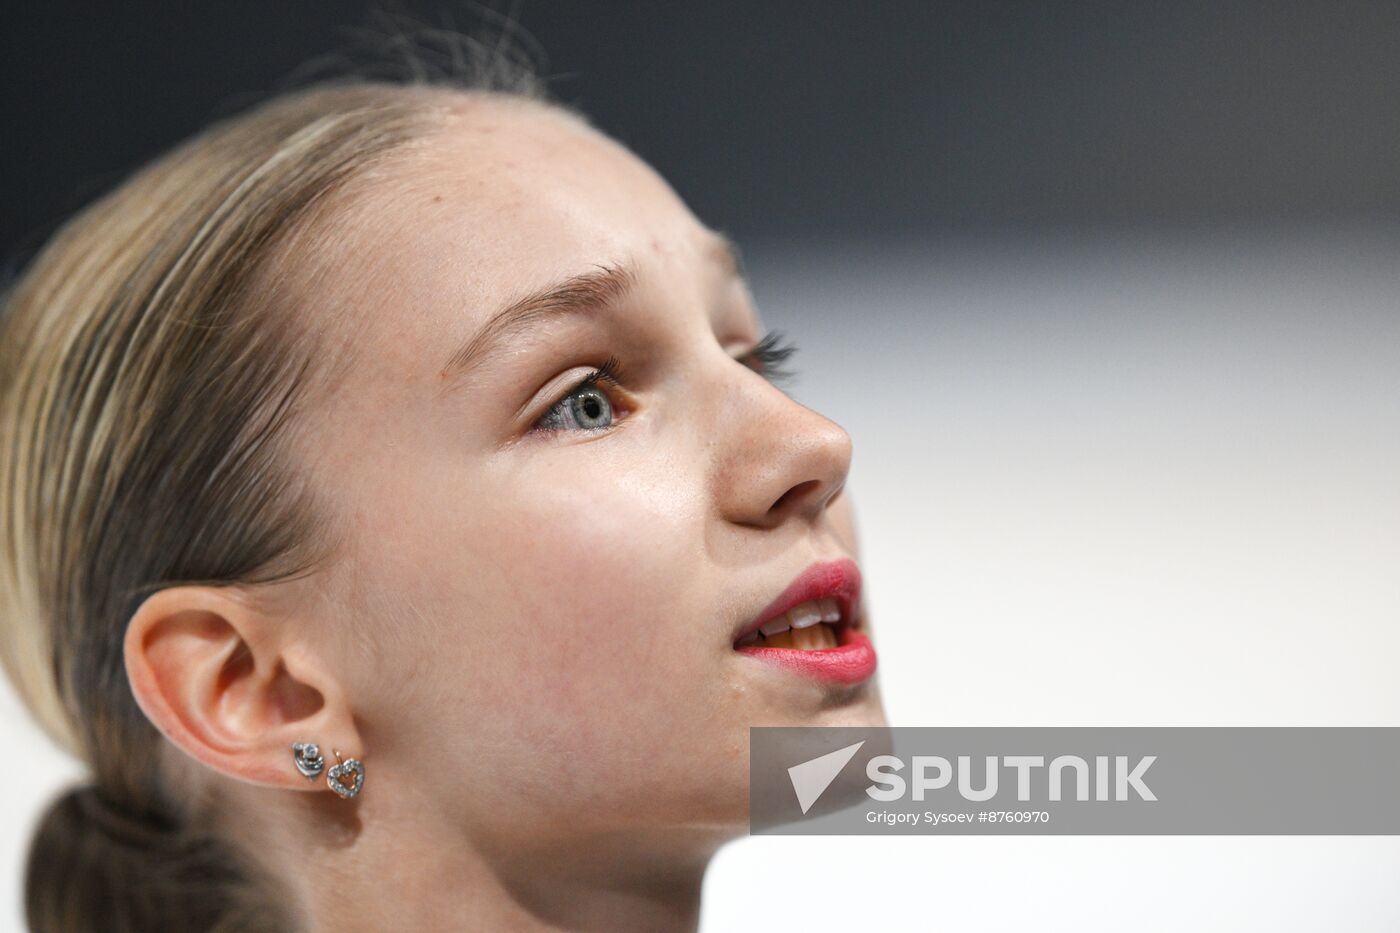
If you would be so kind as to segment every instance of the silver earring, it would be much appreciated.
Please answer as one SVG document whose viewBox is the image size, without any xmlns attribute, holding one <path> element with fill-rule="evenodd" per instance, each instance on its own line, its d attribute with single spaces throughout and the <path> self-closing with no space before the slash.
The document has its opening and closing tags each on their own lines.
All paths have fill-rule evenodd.
<svg viewBox="0 0 1400 933">
<path fill-rule="evenodd" d="M 341 797 L 347 799 L 354 797 L 360 792 L 364 782 L 365 770 L 363 765 L 357 758 L 343 759 L 338 749 L 333 751 L 338 763 L 326 772 L 327 782 L 331 789 Z M 349 783 L 345 783 L 348 776 Z"/>
<path fill-rule="evenodd" d="M 293 743 L 292 748 L 295 765 L 298 771 L 309 780 L 313 780 L 322 773 L 325 763 L 317 744 L 313 743 Z"/>
</svg>

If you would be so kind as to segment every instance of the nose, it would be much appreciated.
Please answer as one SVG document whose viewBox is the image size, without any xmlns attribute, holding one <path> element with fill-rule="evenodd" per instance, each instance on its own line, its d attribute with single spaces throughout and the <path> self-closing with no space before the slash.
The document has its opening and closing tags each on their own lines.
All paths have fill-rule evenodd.
<svg viewBox="0 0 1400 933">
<path fill-rule="evenodd" d="M 758 373 L 749 370 L 732 375 L 719 430 L 723 452 L 717 463 L 716 487 L 724 516 L 733 523 L 760 528 L 774 528 L 797 517 L 815 523 L 843 488 L 849 472 L 853 445 L 848 432 L 830 419 L 797 402 Z"/>
</svg>

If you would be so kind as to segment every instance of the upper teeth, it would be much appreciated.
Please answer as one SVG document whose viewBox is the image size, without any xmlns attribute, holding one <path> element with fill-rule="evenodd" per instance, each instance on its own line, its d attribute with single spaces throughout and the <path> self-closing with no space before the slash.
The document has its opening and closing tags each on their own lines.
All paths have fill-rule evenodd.
<svg viewBox="0 0 1400 933">
<path fill-rule="evenodd" d="M 821 622 L 835 622 L 840 620 L 840 610 L 835 598 L 823 598 L 804 602 L 761 625 L 759 631 L 767 637 L 789 629 L 803 629 Z"/>
</svg>

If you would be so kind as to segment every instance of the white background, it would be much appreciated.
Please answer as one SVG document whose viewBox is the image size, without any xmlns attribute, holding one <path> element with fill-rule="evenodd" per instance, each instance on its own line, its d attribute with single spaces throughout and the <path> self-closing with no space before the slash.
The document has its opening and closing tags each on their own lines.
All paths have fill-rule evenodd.
<svg viewBox="0 0 1400 933">
<path fill-rule="evenodd" d="M 1304 234 L 1207 232 L 825 247 L 745 243 L 745 253 L 765 322 L 797 340 L 795 396 L 846 426 L 856 442 L 851 481 L 887 710 L 894 725 L 1400 725 L 1400 262 L 1400 233 L 1314 230 Z M 1016 837 L 746 838 L 723 849 L 706 878 L 703 931 L 797 929 L 1104 930 L 1400 930 L 1400 837 Z M 19 924 L 19 881 L 29 832 L 42 801 L 80 771 L 42 740 L 5 685 L 0 692 L 0 741 L 6 749 L 0 834 L 1 917 Z"/>
</svg>

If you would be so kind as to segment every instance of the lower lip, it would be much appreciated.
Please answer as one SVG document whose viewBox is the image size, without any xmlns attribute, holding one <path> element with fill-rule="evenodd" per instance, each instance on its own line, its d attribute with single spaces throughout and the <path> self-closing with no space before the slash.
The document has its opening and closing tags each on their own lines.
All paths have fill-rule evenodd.
<svg viewBox="0 0 1400 933">
<path fill-rule="evenodd" d="M 736 652 L 825 682 L 846 685 L 858 684 L 870 678 L 876 669 L 877 661 L 875 650 L 868 636 L 863 632 L 847 628 L 840 631 L 838 647 L 809 650 L 786 648 L 753 647 L 749 646 L 734 648 Z"/>
</svg>

